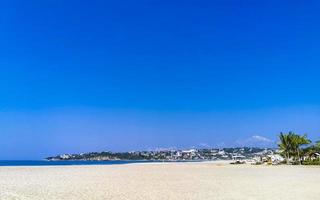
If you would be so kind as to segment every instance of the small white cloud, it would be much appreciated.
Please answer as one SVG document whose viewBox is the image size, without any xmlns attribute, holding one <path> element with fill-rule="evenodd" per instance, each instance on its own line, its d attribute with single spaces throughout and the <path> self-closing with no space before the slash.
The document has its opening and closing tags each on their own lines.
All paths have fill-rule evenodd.
<svg viewBox="0 0 320 200">
<path fill-rule="evenodd" d="M 221 143 L 217 143 L 213 146 L 216 148 L 223 148 L 229 146 L 224 142 L 219 142 Z"/>
<path fill-rule="evenodd" d="M 275 146 L 275 142 L 272 140 L 263 136 L 258 135 L 254 135 L 250 137 L 245 139 L 241 139 L 236 141 L 235 144 L 239 146 L 257 147 L 273 147 Z"/>
<path fill-rule="evenodd" d="M 274 142 L 272 140 L 262 136 L 256 135 L 255 135 L 250 138 L 250 139 L 254 141 L 258 141 L 259 143 L 259 141 L 264 142 Z"/>
<path fill-rule="evenodd" d="M 205 143 L 200 143 L 196 146 L 202 148 L 209 148 L 211 146 Z"/>
</svg>

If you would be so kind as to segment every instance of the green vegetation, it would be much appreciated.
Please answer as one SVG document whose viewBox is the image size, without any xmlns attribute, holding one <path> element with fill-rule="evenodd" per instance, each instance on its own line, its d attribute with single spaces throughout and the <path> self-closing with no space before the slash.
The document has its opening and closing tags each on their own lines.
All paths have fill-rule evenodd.
<svg viewBox="0 0 320 200">
<path fill-rule="evenodd" d="M 311 141 L 308 139 L 306 134 L 302 135 L 299 135 L 293 132 L 288 132 L 290 133 L 280 133 L 279 138 L 279 148 L 283 157 L 285 158 L 287 164 L 299 164 L 299 165 L 303 164 L 307 165 L 314 164 L 320 164 L 319 156 L 320 150 L 320 142 L 316 142 L 315 144 L 311 144 Z"/>
<path fill-rule="evenodd" d="M 320 159 L 315 159 L 317 160 L 303 161 L 302 164 L 305 165 L 320 165 Z"/>
</svg>

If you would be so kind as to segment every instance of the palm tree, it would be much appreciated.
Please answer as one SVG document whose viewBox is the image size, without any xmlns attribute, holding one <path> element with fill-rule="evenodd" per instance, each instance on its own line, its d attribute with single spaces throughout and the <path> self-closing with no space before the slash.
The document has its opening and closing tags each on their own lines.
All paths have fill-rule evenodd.
<svg viewBox="0 0 320 200">
<path fill-rule="evenodd" d="M 297 156 L 297 159 L 300 166 L 302 163 L 301 159 L 301 155 L 302 149 L 300 148 L 304 145 L 310 144 L 311 142 L 307 137 L 307 135 L 306 134 L 302 136 L 299 135 L 292 132 L 289 132 L 289 136 L 291 139 L 291 143 L 292 151 L 293 151 L 292 153 Z"/>
<path fill-rule="evenodd" d="M 314 145 L 308 146 L 309 147 L 303 149 L 303 153 L 309 158 L 310 161 L 311 159 L 311 158 L 315 153 L 319 153 L 320 151 L 320 141 L 318 141 L 313 144 Z"/>
<path fill-rule="evenodd" d="M 285 134 L 281 132 L 279 136 L 280 141 L 279 145 L 280 151 L 281 149 L 285 157 L 287 165 L 288 163 L 289 165 L 290 154 L 292 147 L 291 136 L 290 138 L 289 134 Z"/>
<path fill-rule="evenodd" d="M 315 142 L 315 145 L 314 146 L 319 149 L 320 149 L 320 141 Z"/>
<path fill-rule="evenodd" d="M 287 164 L 289 164 L 289 159 L 292 157 L 296 158 L 296 159 L 300 165 L 301 163 L 301 155 L 302 149 L 300 148 L 304 145 L 312 143 L 311 142 L 307 137 L 307 135 L 306 134 L 302 136 L 299 135 L 294 133 L 295 132 L 289 132 L 288 134 L 280 133 L 279 138 L 280 140 L 279 147 L 282 151 L 285 156 Z M 319 145 L 320 147 L 320 142 Z"/>
</svg>

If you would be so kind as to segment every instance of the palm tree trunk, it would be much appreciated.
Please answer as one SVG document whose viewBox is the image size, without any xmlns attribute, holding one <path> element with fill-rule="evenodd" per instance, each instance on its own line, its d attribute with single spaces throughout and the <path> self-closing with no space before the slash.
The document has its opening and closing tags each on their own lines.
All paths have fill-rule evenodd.
<svg viewBox="0 0 320 200">
<path fill-rule="evenodd" d="M 289 153 L 286 153 L 286 162 L 288 166 L 289 164 Z"/>
<path fill-rule="evenodd" d="M 299 164 L 299 165 L 303 164 L 301 162 L 300 153 L 299 148 L 297 151 Z"/>
</svg>

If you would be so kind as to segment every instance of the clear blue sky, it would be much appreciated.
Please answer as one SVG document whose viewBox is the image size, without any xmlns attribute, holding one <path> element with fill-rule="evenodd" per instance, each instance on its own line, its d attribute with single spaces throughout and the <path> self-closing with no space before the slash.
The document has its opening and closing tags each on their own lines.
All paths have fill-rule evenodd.
<svg viewBox="0 0 320 200">
<path fill-rule="evenodd" d="M 320 3 L 316 1 L 230 1 L 226 0 L 206 1 L 38 1 L 14 1 L 0 2 L 0 159 L 37 159 L 57 153 L 108 150 L 119 151 L 149 149 L 164 147 L 186 148 L 193 146 L 230 146 L 274 140 L 279 132 L 292 130 L 301 133 L 308 133 L 312 139 L 320 139 L 320 25 Z"/>
</svg>

